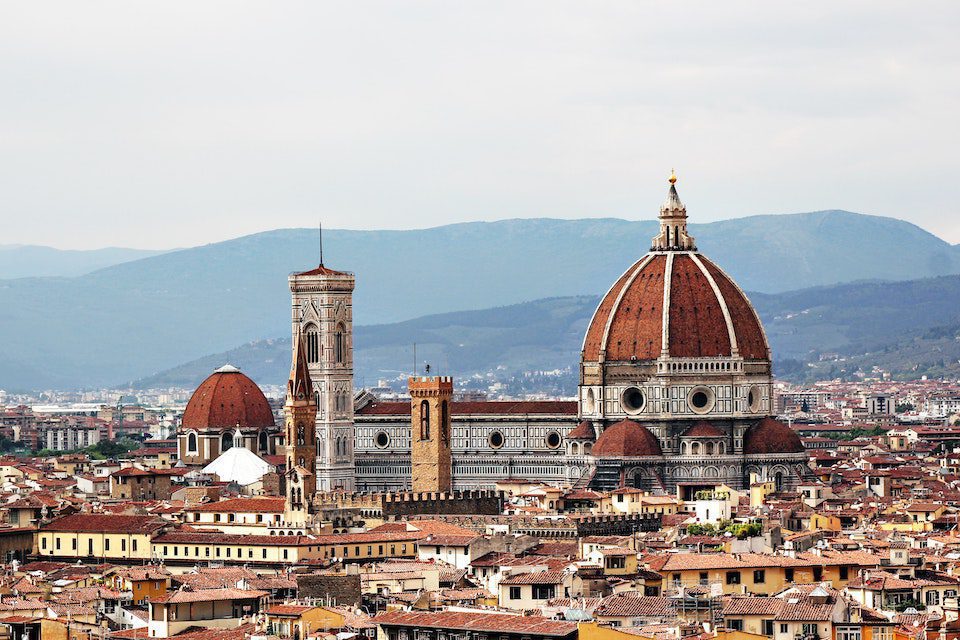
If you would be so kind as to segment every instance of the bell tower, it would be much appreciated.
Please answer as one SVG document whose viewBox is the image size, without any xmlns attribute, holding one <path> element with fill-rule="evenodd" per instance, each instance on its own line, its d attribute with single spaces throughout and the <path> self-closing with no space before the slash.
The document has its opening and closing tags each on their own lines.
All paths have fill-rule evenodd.
<svg viewBox="0 0 960 640">
<path fill-rule="evenodd" d="M 312 391 L 316 405 L 316 488 L 321 491 L 338 490 L 355 491 L 354 445 L 355 441 L 353 392 L 352 301 L 355 279 L 352 273 L 337 271 L 324 266 L 322 262 L 316 269 L 289 275 L 292 315 L 292 333 L 295 349 L 298 338 L 303 337 L 307 368 L 312 384 Z"/>
<path fill-rule="evenodd" d="M 453 389 L 452 377 L 411 377 L 408 383 L 411 400 L 411 452 L 412 490 L 416 492 L 449 492 L 452 488 L 451 423 L 450 411 Z"/>
<path fill-rule="evenodd" d="M 304 523 L 309 512 L 313 496 L 316 492 L 316 425 L 317 407 L 307 360 L 306 345 L 303 336 L 299 336 L 294 345 L 293 364 L 287 387 L 286 401 L 284 406 L 285 422 L 286 468 L 286 509 L 288 522 Z"/>
</svg>

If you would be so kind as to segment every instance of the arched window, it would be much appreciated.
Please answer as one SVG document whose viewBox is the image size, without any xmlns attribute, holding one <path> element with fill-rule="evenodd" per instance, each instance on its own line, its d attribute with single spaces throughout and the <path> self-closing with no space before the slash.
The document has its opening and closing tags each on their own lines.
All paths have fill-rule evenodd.
<svg viewBox="0 0 960 640">
<path fill-rule="evenodd" d="M 234 435 L 230 432 L 224 432 L 221 437 L 221 452 L 229 450 L 233 446 L 234 442 Z"/>
<path fill-rule="evenodd" d="M 719 443 L 718 444 L 718 454 L 722 456 L 725 452 L 725 443 L 721 442 Z"/>
<path fill-rule="evenodd" d="M 699 455 L 700 453 L 700 444 L 699 442 L 695 442 L 691 444 L 691 454 L 694 455 Z"/>
<path fill-rule="evenodd" d="M 260 451 L 266 451 L 268 448 L 268 436 L 265 431 L 261 431 L 259 435 L 259 442 L 258 444 Z"/>
<path fill-rule="evenodd" d="M 444 444 L 449 443 L 449 424 L 450 420 L 448 403 L 445 399 L 441 404 L 441 421 L 440 425 L 441 433 L 441 438 Z"/>
<path fill-rule="evenodd" d="M 336 364 L 343 364 L 345 355 L 344 349 L 345 347 L 345 328 L 342 323 L 337 325 L 334 336 L 334 356 Z"/>
<path fill-rule="evenodd" d="M 430 408 L 427 400 L 422 400 L 420 407 L 420 440 L 430 440 Z"/>
<path fill-rule="evenodd" d="M 306 327 L 305 333 L 306 335 L 306 354 L 308 363 L 316 363 L 320 361 L 321 357 L 321 347 L 319 337 L 319 332 L 316 326 L 311 324 Z"/>
<path fill-rule="evenodd" d="M 297 423 L 297 446 L 305 445 L 305 426 L 301 423 Z"/>
<path fill-rule="evenodd" d="M 681 455 L 686 455 L 687 453 L 687 443 L 682 441 L 681 446 Z"/>
<path fill-rule="evenodd" d="M 706 454 L 709 455 L 713 455 L 714 453 L 714 445 L 711 441 L 706 444 Z"/>
<path fill-rule="evenodd" d="M 187 449 L 188 453 L 198 453 L 198 441 L 196 433 L 189 433 L 187 440 Z"/>
</svg>

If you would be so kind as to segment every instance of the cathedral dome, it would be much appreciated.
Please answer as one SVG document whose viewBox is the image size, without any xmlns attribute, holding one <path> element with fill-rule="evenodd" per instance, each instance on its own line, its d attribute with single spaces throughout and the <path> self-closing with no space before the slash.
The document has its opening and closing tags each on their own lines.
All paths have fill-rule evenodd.
<svg viewBox="0 0 960 640">
<path fill-rule="evenodd" d="M 773 418 L 768 417 L 753 425 L 744 433 L 743 448 L 745 454 L 764 454 L 803 453 L 805 449 L 798 434 L 787 426 Z"/>
<path fill-rule="evenodd" d="M 593 455 L 599 457 L 624 457 L 663 456 L 662 449 L 656 436 L 646 428 L 631 420 L 623 420 L 606 429 L 598 438 L 592 450 Z"/>
<path fill-rule="evenodd" d="M 274 426 L 274 416 L 266 397 L 257 385 L 237 368 L 227 365 L 217 370 L 202 383 L 193 394 L 187 405 L 182 418 L 182 427 L 188 429 L 218 429 L 239 427 L 244 428 L 261 428 Z"/>
<path fill-rule="evenodd" d="M 693 239 L 687 232 L 687 213 L 677 194 L 675 175 L 671 175 L 668 196 L 660 210 L 660 234 L 653 238 L 651 251 L 627 270 L 614 284 L 602 299 L 584 337 L 582 356 L 584 362 L 651 361 L 666 355 L 676 358 L 722 358 L 739 357 L 745 360 L 769 361 L 769 350 L 760 321 L 747 297 L 731 278 L 712 262 L 698 253 Z"/>
<path fill-rule="evenodd" d="M 749 300 L 729 276 L 706 258 L 694 252 L 651 252 L 625 272 L 603 298 L 588 327 L 583 346 L 583 360 L 588 361 L 618 361 L 655 360 L 662 354 L 682 358 L 739 356 L 747 360 L 767 360 L 769 352 L 762 326 Z"/>
</svg>

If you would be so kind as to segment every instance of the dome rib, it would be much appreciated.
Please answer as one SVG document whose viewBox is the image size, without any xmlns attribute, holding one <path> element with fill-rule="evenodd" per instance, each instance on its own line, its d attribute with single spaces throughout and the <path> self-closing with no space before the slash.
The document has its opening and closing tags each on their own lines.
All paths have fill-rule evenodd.
<svg viewBox="0 0 960 640">
<path fill-rule="evenodd" d="M 691 358 L 742 357 L 747 360 L 769 360 L 769 353 L 765 333 L 754 309 L 745 295 L 727 275 L 706 258 L 693 252 L 653 252 L 632 266 L 605 295 L 591 321 L 584 339 L 583 361 L 599 362 L 602 353 L 605 361 L 657 360 L 666 346 L 670 357 Z"/>
<path fill-rule="evenodd" d="M 770 352 L 764 328 L 754 307 L 740 287 L 721 269 L 707 258 L 703 256 L 697 256 L 701 262 L 713 278 L 724 299 L 732 324 L 736 331 L 738 350 L 741 357 L 750 360 L 764 360 L 770 358 Z"/>
</svg>

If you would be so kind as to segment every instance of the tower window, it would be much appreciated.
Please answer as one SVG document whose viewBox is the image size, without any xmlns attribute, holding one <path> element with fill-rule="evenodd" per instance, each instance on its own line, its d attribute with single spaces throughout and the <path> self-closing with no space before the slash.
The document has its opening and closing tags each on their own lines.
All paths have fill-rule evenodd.
<svg viewBox="0 0 960 640">
<path fill-rule="evenodd" d="M 430 407 L 427 400 L 422 400 L 420 407 L 420 440 L 428 440 L 431 438 L 430 429 Z"/>
<path fill-rule="evenodd" d="M 198 452 L 198 441 L 196 433 L 189 433 L 187 440 L 187 449 L 188 453 L 194 453 L 194 454 Z"/>
<path fill-rule="evenodd" d="M 336 364 L 343 364 L 344 360 L 344 338 L 345 328 L 343 324 L 338 324 L 334 336 L 334 356 Z"/>
<path fill-rule="evenodd" d="M 441 434 L 441 438 L 444 444 L 449 444 L 449 432 L 450 420 L 448 402 L 445 400 L 441 402 L 441 419 L 440 424 Z"/>
<path fill-rule="evenodd" d="M 307 359 L 308 363 L 316 363 L 320 361 L 321 347 L 320 349 L 319 333 L 315 325 L 310 324 L 306 331 L 306 339 Z"/>
</svg>

